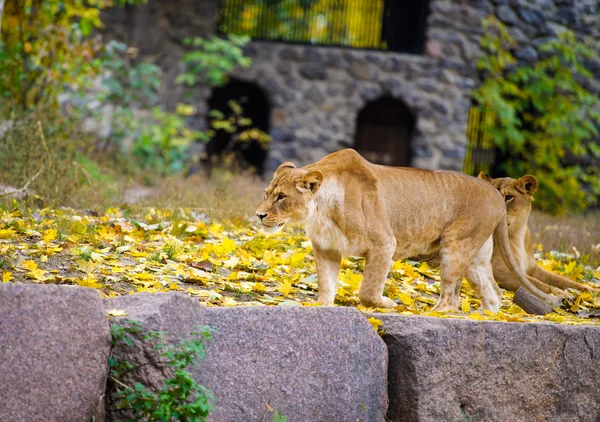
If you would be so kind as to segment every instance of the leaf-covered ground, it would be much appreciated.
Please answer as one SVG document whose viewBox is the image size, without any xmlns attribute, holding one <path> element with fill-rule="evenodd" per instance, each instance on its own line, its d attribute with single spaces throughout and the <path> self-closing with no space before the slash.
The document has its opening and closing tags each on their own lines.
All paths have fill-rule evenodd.
<svg viewBox="0 0 600 422">
<path fill-rule="evenodd" d="M 275 235 L 266 235 L 254 229 L 249 222 L 242 220 L 227 223 L 212 221 L 200 212 L 188 209 L 174 211 L 150 209 L 140 213 L 111 208 L 102 215 L 65 209 L 56 210 L 50 209 L 24 212 L 16 210 L 0 210 L 0 267 L 3 282 L 14 282 L 79 285 L 98 289 L 107 297 L 145 292 L 183 291 L 208 306 L 266 305 L 273 306 L 316 306 L 317 286 L 314 260 L 309 242 L 300 228 L 289 228 Z M 504 292 L 502 311 L 495 314 L 479 312 L 479 302 L 467 283 L 463 282 L 461 312 L 456 314 L 439 314 L 430 311 L 439 294 L 440 282 L 439 272 L 424 264 L 408 261 L 396 261 L 388 275 L 385 294 L 398 302 L 394 312 L 445 317 L 510 321 L 547 321 L 572 324 L 600 324 L 600 295 L 573 293 L 573 300 L 565 301 L 563 308 L 552 314 L 542 317 L 528 315 L 512 303 L 512 293 Z M 576 280 L 600 287 L 600 268 L 595 269 L 568 255 L 552 252 L 541 254 L 539 263 L 546 268 Z M 362 277 L 364 260 L 350 257 L 343 260 L 336 304 L 366 309 L 359 305 L 357 294 Z"/>
</svg>

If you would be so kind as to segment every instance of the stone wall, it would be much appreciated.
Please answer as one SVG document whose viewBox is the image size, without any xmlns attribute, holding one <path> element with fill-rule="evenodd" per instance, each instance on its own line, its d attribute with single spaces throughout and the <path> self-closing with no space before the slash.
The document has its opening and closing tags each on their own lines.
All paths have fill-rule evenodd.
<svg viewBox="0 0 600 422">
<path fill-rule="evenodd" d="M 166 375 L 164 366 L 155 361 L 153 345 L 135 338 L 128 344 L 121 340 L 112 348 L 109 325 L 134 319 L 146 328 L 164 332 L 166 344 L 174 344 L 200 326 L 208 325 L 214 329 L 205 359 L 197 360 L 188 369 L 197 382 L 209 388 L 217 402 L 209 421 L 257 421 L 264 417 L 267 403 L 293 421 L 505 421 L 598 421 L 600 416 L 600 326 L 575 326 L 541 323 L 514 323 L 382 314 L 363 315 L 353 307 L 238 307 L 208 308 L 183 293 L 144 293 L 103 300 L 97 290 L 73 286 L 0 283 L 0 388 L 0 421 L 100 421 L 124 418 L 110 401 L 111 391 L 105 391 L 109 356 L 141 365 L 120 380 L 131 386 L 138 381 L 152 388 L 160 388 Z M 367 320 L 370 315 L 382 321 L 383 339 L 379 337 Z M 107 320 L 108 309 L 124 315 Z"/>
<path fill-rule="evenodd" d="M 572 29 L 582 36 L 590 36 L 600 43 L 600 17 L 596 0 L 431 0 L 426 32 L 427 42 L 424 56 L 388 52 L 255 41 L 250 44 L 247 51 L 254 61 L 251 69 L 236 69 L 232 77 L 255 83 L 263 89 L 271 105 L 271 133 L 273 140 L 266 167 L 269 172 L 284 160 L 292 160 L 301 165 L 312 162 L 337 149 L 353 146 L 357 113 L 369 102 L 383 96 L 390 96 L 404 102 L 417 118 L 412 148 L 412 166 L 461 170 L 466 146 L 466 123 L 471 91 L 477 86 L 476 60 L 483 16 L 493 14 L 506 24 L 519 44 L 516 54 L 521 61 L 536 60 L 535 46 L 565 28 Z M 113 10 L 106 13 L 106 35 L 138 47 L 142 56 L 153 58 L 164 71 L 162 93 L 163 102 L 170 108 L 183 99 L 184 89 L 172 82 L 181 69 L 179 61 L 184 51 L 181 40 L 190 35 L 207 35 L 215 31 L 215 18 L 218 5 L 218 0 L 165 0 L 124 10 Z M 194 125 L 200 129 L 204 127 L 210 90 L 200 87 L 193 90 L 191 103 L 198 109 Z M 590 64 L 600 79 L 600 63 Z"/>
</svg>

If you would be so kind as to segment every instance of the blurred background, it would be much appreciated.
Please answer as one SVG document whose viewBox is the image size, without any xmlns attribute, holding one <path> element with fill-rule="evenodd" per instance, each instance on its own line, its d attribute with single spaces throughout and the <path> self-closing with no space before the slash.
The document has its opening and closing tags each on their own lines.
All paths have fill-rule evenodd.
<svg viewBox="0 0 600 422">
<path fill-rule="evenodd" d="M 69 206 L 94 209 L 115 205 L 201 206 L 226 217 L 251 213 L 274 169 L 285 160 L 307 165 L 340 148 L 355 148 L 370 161 L 387 165 L 456 170 L 475 175 L 482 171 L 495 177 L 533 174 L 541 181 L 534 205 L 543 212 L 560 216 L 586 213 L 587 241 L 600 238 L 597 210 L 600 193 L 600 59 L 600 12 L 597 0 L 567 0 L 137 0 L 0 0 L 1 20 L 0 71 L 0 201 L 8 205 L 14 199 L 37 206 Z"/>
</svg>

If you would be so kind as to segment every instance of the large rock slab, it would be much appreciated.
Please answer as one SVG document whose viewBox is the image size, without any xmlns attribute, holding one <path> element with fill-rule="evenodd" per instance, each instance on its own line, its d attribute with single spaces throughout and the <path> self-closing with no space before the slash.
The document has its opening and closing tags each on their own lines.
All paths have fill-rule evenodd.
<svg viewBox="0 0 600 422">
<path fill-rule="evenodd" d="M 102 400 L 108 371 L 107 359 L 110 351 L 110 334 L 104 306 L 97 290 L 70 286 L 36 285 L 0 283 L 0 421 L 78 421 L 103 420 L 104 404 Z"/>
<path fill-rule="evenodd" d="M 170 341 L 186 334 L 199 325 L 209 325 L 217 331 L 207 349 L 207 357 L 191 370 L 199 383 L 209 388 L 216 399 L 216 409 L 209 421 L 260 421 L 267 403 L 288 417 L 288 421 L 383 421 L 387 407 L 387 351 L 384 343 L 364 317 L 355 308 L 270 307 L 206 308 L 181 294 L 162 294 L 141 294 L 108 300 L 107 307 L 125 310 L 128 318 L 143 322 L 147 328 L 166 332 Z M 143 375 L 154 382 L 161 376 L 156 367 L 153 374 Z"/>
<path fill-rule="evenodd" d="M 390 402 L 388 418 L 393 421 L 596 421 L 600 419 L 600 327 L 555 325 L 536 323 L 510 323 L 430 318 L 377 314 L 386 332 L 383 338 L 389 348 L 389 396 Z"/>
</svg>

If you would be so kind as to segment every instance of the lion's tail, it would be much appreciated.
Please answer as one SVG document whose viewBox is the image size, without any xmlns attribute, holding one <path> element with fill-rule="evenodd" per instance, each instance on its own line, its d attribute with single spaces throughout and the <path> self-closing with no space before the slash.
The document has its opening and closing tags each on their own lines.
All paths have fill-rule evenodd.
<svg viewBox="0 0 600 422">
<path fill-rule="evenodd" d="M 497 247 L 506 266 L 518 282 L 527 290 L 532 294 L 545 302 L 554 306 L 561 307 L 562 301 L 554 296 L 542 292 L 531 283 L 518 265 L 512 253 L 510 248 L 507 222 L 505 213 L 502 219 L 497 226 L 493 234 L 494 240 L 494 247 Z"/>
</svg>

